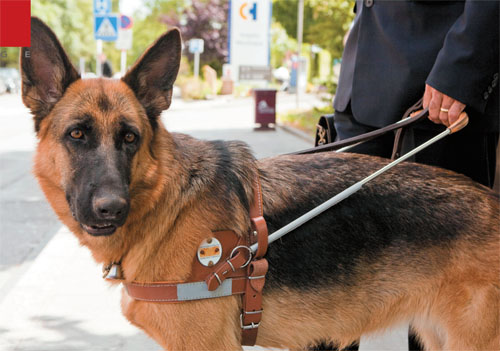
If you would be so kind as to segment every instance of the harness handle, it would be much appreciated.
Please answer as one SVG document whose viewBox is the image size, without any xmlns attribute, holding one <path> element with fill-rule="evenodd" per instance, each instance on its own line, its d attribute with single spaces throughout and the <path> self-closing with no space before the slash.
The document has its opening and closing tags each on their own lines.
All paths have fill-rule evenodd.
<svg viewBox="0 0 500 351">
<path fill-rule="evenodd" d="M 466 126 L 467 126 L 469 120 L 468 116 L 466 112 L 463 112 L 459 115 L 459 119 L 452 124 L 452 125 L 448 127 L 448 130 L 450 130 L 450 134 L 452 134 L 462 129 Z"/>
</svg>

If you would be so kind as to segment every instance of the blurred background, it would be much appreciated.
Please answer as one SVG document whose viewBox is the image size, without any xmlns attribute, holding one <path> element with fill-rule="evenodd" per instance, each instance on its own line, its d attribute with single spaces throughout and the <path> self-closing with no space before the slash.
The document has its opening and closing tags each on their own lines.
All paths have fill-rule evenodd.
<svg viewBox="0 0 500 351">
<path fill-rule="evenodd" d="M 95 3 L 99 4 L 99 0 L 38 0 L 32 1 L 31 10 L 32 15 L 39 17 L 53 29 L 75 65 L 84 77 L 93 77 L 97 76 L 98 60 L 103 66 L 103 75 L 119 77 L 160 34 L 173 27 L 179 27 L 184 41 L 183 60 L 174 93 L 185 100 L 213 99 L 218 95 L 249 96 L 253 88 L 271 88 L 290 93 L 309 93 L 318 94 L 326 101 L 330 101 L 335 91 L 343 47 L 343 41 L 353 18 L 354 1 L 340 0 L 300 0 L 282 0 L 232 1 L 233 12 L 252 15 L 252 7 L 261 12 L 263 6 L 271 6 L 270 21 L 258 26 L 268 38 L 268 57 L 264 60 L 270 71 L 259 72 L 265 75 L 264 79 L 239 79 L 235 67 L 231 73 L 230 56 L 231 30 L 239 29 L 242 25 L 231 27 L 231 8 L 229 0 L 114 0 L 102 1 L 103 6 L 112 6 L 105 12 L 125 15 L 129 21 L 130 40 L 126 45 L 127 50 L 120 50 L 116 41 L 102 41 L 102 53 L 96 57 L 96 47 L 100 45 L 93 34 Z M 2 56 L 0 60 L 0 93 L 17 93 L 21 87 L 18 70 L 18 48 L 2 48 Z M 297 97 L 296 109 L 284 114 L 278 114 L 278 121 L 295 126 L 313 134 L 318 115 L 331 112 L 330 103 L 323 109 L 300 109 L 300 101 Z M 199 65 L 195 65 L 196 58 L 190 45 L 192 39 L 203 39 L 203 52 L 199 54 Z M 303 28 L 298 32 L 299 12 L 302 12 Z M 233 59 L 237 57 L 239 52 L 233 52 Z M 239 34 L 233 33 L 233 39 Z"/>
</svg>

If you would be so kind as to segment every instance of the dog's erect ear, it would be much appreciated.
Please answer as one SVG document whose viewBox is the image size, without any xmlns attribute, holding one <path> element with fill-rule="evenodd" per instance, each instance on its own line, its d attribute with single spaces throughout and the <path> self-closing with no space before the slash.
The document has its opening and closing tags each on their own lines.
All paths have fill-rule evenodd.
<svg viewBox="0 0 500 351">
<path fill-rule="evenodd" d="M 35 17 L 31 17 L 31 47 L 23 47 L 20 53 L 20 63 L 22 75 L 22 98 L 25 105 L 30 109 L 34 116 L 35 120 L 35 130 L 38 131 L 40 122 L 51 110 L 56 103 L 63 95 L 67 87 L 73 82 L 80 78 L 77 71 L 71 63 L 67 55 L 52 30 L 40 20 Z"/>
<path fill-rule="evenodd" d="M 171 101 L 173 84 L 175 80 L 179 69 L 181 57 L 181 38 L 179 30 L 175 28 L 162 35 L 156 42 L 147 49 L 130 70 L 122 79 L 134 92 L 138 99 L 144 107 L 149 118 L 153 126 L 156 126 L 157 119 L 162 111 L 169 108 Z"/>
</svg>

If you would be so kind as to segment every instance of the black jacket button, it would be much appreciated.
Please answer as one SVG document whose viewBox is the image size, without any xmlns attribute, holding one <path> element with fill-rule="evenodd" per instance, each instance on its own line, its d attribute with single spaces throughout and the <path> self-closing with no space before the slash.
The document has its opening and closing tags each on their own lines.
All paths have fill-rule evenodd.
<svg viewBox="0 0 500 351">
<path fill-rule="evenodd" d="M 374 0 L 365 0 L 365 6 L 368 7 L 372 7 L 374 2 Z"/>
</svg>

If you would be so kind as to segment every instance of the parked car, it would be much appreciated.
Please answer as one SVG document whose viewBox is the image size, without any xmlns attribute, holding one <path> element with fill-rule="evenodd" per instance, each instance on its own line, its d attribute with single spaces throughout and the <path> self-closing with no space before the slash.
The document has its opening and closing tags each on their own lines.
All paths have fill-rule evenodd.
<svg viewBox="0 0 500 351">
<path fill-rule="evenodd" d="M 0 80 L 3 82 L 6 87 L 6 91 L 9 93 L 19 93 L 21 90 L 21 78 L 18 70 L 15 68 L 2 67 L 1 69 L 0 67 Z"/>
</svg>

